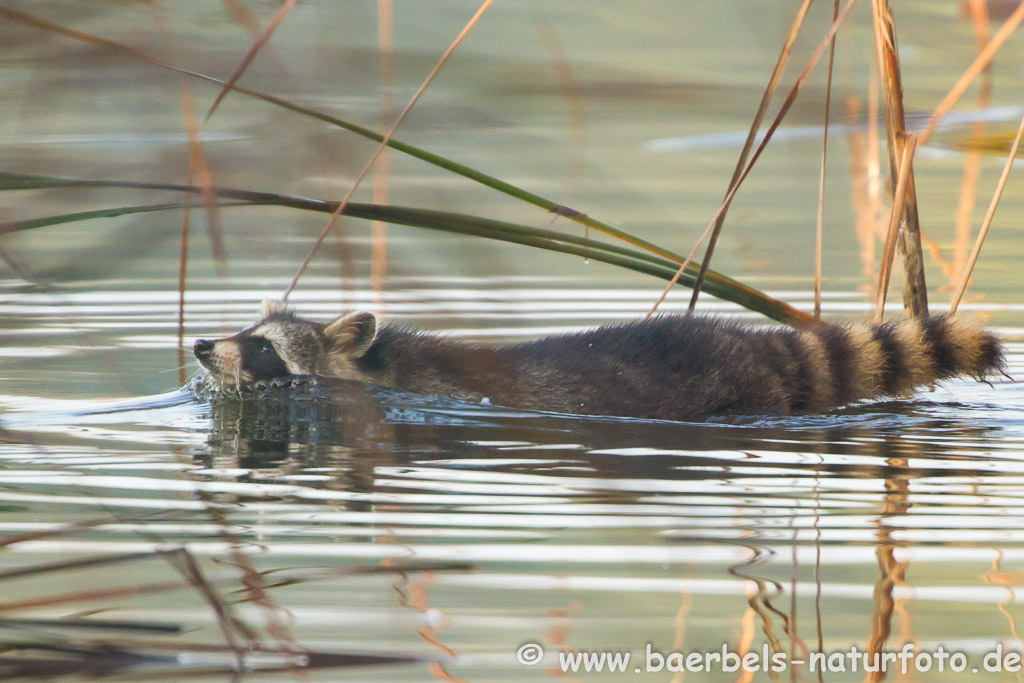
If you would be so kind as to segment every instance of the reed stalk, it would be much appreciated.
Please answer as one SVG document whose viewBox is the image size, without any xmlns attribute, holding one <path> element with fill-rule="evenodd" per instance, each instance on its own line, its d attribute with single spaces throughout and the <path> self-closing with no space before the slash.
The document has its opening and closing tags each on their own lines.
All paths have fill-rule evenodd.
<svg viewBox="0 0 1024 683">
<path fill-rule="evenodd" d="M 951 304 L 950 312 L 955 314 L 969 283 L 970 278 L 993 219 L 1014 162 L 1024 134 L 1024 118 L 1022 118 L 999 180 L 965 268 L 962 274 Z"/>
<path fill-rule="evenodd" d="M 488 7 L 492 4 L 493 0 L 485 0 L 448 47 L 387 132 L 383 137 L 374 153 L 366 163 L 347 194 L 334 211 L 282 296 L 282 301 L 287 301 L 288 297 L 294 289 L 336 221 L 339 217 L 376 161 L 387 148 L 388 143 L 401 125 L 405 118 L 447 61 L 453 52 L 479 20 Z"/>
<path fill-rule="evenodd" d="M 886 125 L 888 156 L 893 187 L 897 187 L 906 131 L 899 57 L 896 40 L 894 16 L 887 0 L 872 0 L 873 21 L 876 50 L 880 67 L 886 113 Z M 905 307 L 911 317 L 928 317 L 927 292 L 923 260 L 916 193 L 912 167 L 906 181 L 906 194 L 901 206 L 897 242 L 904 270 L 903 297 Z"/>
<path fill-rule="evenodd" d="M 345 215 L 411 226 L 472 235 L 533 246 L 605 262 L 668 280 L 678 272 L 675 261 L 643 251 L 565 233 L 448 212 L 414 208 L 351 203 L 344 211 Z M 710 294 L 789 325 L 802 325 L 812 320 L 810 315 L 766 294 L 721 274 L 707 278 L 705 285 Z M 4 173 L 0 172 L 0 190 L 50 189 L 71 187 L 140 189 L 198 193 L 202 188 L 182 184 L 60 178 Z M 128 206 L 48 216 L 0 224 L 0 232 L 14 232 L 91 219 L 183 208 L 183 203 Z M 214 188 L 216 195 L 229 201 L 221 206 L 252 205 L 273 205 L 302 210 L 333 213 L 339 203 L 302 197 L 229 188 Z M 690 287 L 695 280 L 695 269 L 685 272 L 679 279 Z"/>
<path fill-rule="evenodd" d="M 997 52 L 1018 27 L 1024 18 L 1024 2 L 1021 2 L 1016 9 L 1006 20 L 1000 28 L 980 51 L 978 55 L 961 76 L 947 94 L 936 107 L 919 138 L 920 144 L 924 143 L 935 130 L 942 117 L 949 112 L 974 81 L 987 67 Z"/>
<path fill-rule="evenodd" d="M 879 324 L 883 318 L 887 292 L 894 260 L 894 253 L 908 190 L 912 176 L 912 160 L 917 143 L 916 136 L 908 133 L 902 141 L 903 151 L 898 173 L 893 205 L 890 217 L 879 273 L 879 280 L 876 295 L 876 308 L 874 321 Z"/>
<path fill-rule="evenodd" d="M 225 83 L 207 112 L 204 120 L 208 121 L 220 104 L 244 73 L 255 57 L 294 7 L 299 0 L 285 0 L 275 15 L 265 29 L 256 39 L 251 47 Z"/>
<path fill-rule="evenodd" d="M 390 148 L 466 178 L 551 213 L 652 253 L 679 264 L 685 263 L 683 257 L 671 251 L 574 209 L 449 159 L 395 139 L 386 140 Z M 0 7 L 0 17 L 50 33 L 110 50 L 124 57 L 210 83 L 224 85 L 225 81 L 158 60 L 138 49 L 84 32 L 68 28 L 26 13 Z M 380 133 L 311 108 L 302 106 L 282 98 L 235 84 L 231 90 L 304 116 L 328 123 L 376 142 L 385 141 L 385 137 Z M 773 309 L 778 302 L 753 288 L 742 284 L 709 268 L 706 273 L 705 281 L 716 281 L 716 290 L 728 290 L 738 286 L 733 295 L 740 298 L 762 297 L 762 308 Z M 802 324 L 813 320 L 812 316 L 788 306 L 789 310 L 779 320 L 793 321 L 787 324 Z M 18 177 L 30 177 L 0 173 L 0 182 Z M 691 281 L 687 278 L 681 278 L 685 285 Z M 689 265 L 688 270 L 697 271 L 695 267 Z M 849 0 L 847 8 L 856 0 Z"/>
<path fill-rule="evenodd" d="M 765 117 L 772 98 L 784 72 L 800 29 L 806 16 L 811 0 L 804 0 L 800 6 L 787 34 L 781 50 L 760 101 L 726 191 L 726 199 L 713 222 L 710 237 L 691 296 L 689 307 L 691 313 L 694 309 L 720 233 L 724 224 L 725 218 L 735 190 L 742 181 L 743 170 L 756 140 L 757 133 Z M 655 311 L 667 292 L 655 303 L 652 313 Z M 688 263 L 691 259 L 692 255 L 686 259 Z M 704 240 L 703 236 L 697 246 Z"/>
<path fill-rule="evenodd" d="M 726 212 L 737 191 L 754 166 L 792 106 L 813 68 L 817 64 L 839 27 L 845 19 L 857 0 L 848 0 L 796 80 L 782 104 L 779 111 L 766 132 L 764 137 L 751 157 L 737 181 L 728 192 L 704 234 L 712 231 L 720 216 Z M 659 303 L 664 300 L 669 290 L 675 283 L 676 278 L 662 294 L 658 301 Z M 704 287 L 704 282 L 698 279 L 693 286 L 696 291 Z M 680 273 L 689 264 L 687 259 L 679 269 Z M 814 317 L 807 315 L 807 321 L 812 321 Z M 691 297 L 691 303 L 696 301 Z M 658 306 L 656 302 L 654 309 Z"/>
<path fill-rule="evenodd" d="M 821 163 L 819 182 L 819 193 L 815 237 L 814 286 L 814 318 L 820 321 L 821 313 L 823 238 L 824 206 L 830 107 L 836 38 L 833 34 L 829 47 L 829 55 L 827 68 Z M 832 20 L 834 23 L 839 13 L 839 0 L 834 0 Z"/>
</svg>

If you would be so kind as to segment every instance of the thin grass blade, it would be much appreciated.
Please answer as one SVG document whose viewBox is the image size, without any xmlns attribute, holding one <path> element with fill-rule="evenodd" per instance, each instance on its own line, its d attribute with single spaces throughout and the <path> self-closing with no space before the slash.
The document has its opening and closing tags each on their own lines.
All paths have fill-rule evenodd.
<svg viewBox="0 0 1024 683">
<path fill-rule="evenodd" d="M 903 153 L 898 173 L 893 205 L 886 238 L 879 275 L 879 280 L 876 296 L 875 322 L 879 323 L 883 320 L 885 302 L 893 264 L 897 235 L 901 221 L 912 171 L 912 163 L 913 155 L 917 145 L 917 138 L 912 134 L 907 134 L 903 144 Z"/>
<path fill-rule="evenodd" d="M 888 0 L 872 0 L 872 9 L 876 51 L 880 68 L 886 111 L 885 117 L 889 165 L 893 188 L 897 185 L 906 131 L 900 61 L 897 45 L 894 15 Z M 899 217 L 900 227 L 896 238 L 904 271 L 903 290 L 904 305 L 911 317 L 926 318 L 928 314 L 928 301 L 916 191 L 912 165 L 910 165 L 904 199 L 901 204 L 903 214 Z"/>
<path fill-rule="evenodd" d="M 962 299 L 984 242 L 993 219 L 1024 135 L 1024 118 L 1022 118 L 1015 138 L 1006 162 L 980 229 L 973 248 L 952 301 L 950 311 L 955 314 Z"/>
<path fill-rule="evenodd" d="M 380 130 L 388 130 L 393 103 L 394 79 L 394 9 L 392 0 L 377 0 L 378 32 L 378 50 L 381 74 L 381 98 L 378 125 Z M 371 225 L 371 259 L 370 274 L 371 288 L 377 296 L 377 309 L 383 311 L 384 301 L 382 294 L 387 270 L 387 223 L 375 220 Z M 386 204 L 388 200 L 391 165 L 390 149 L 385 148 L 376 167 L 372 184 L 372 201 L 376 204 Z"/>
<path fill-rule="evenodd" d="M 727 195 L 738 186 L 745 165 L 756 140 L 756 136 L 765 117 L 772 98 L 784 72 L 801 27 L 812 0 L 804 0 L 801 5 L 783 43 L 781 51 L 757 109 L 727 188 Z M 729 204 L 725 204 L 724 208 L 715 219 L 713 228 L 691 297 L 689 308 L 691 312 L 695 309 L 702 283 L 714 252 L 718 237 L 723 227 Z M 652 313 L 664 298 L 664 294 L 652 309 Z"/>
<path fill-rule="evenodd" d="M 978 186 L 981 175 L 981 152 L 977 147 L 985 137 L 986 121 L 978 120 L 971 125 L 968 149 L 964 156 L 964 166 L 959 199 L 955 215 L 955 224 L 952 262 L 946 273 L 950 280 L 950 286 L 955 287 L 957 281 L 966 268 L 972 223 L 971 218 L 976 205 Z M 968 6 L 973 22 L 979 52 L 984 50 L 990 39 L 990 27 L 986 0 L 968 0 Z M 987 110 L 991 103 L 993 84 L 992 65 L 990 61 L 983 70 L 977 97 L 976 110 L 981 111 Z"/>
<path fill-rule="evenodd" d="M 39 228 L 100 218 L 110 218 L 125 215 L 171 210 L 182 210 L 188 205 L 182 202 L 133 206 L 126 206 L 56 215 L 16 221 L 12 221 L 0 224 L 0 233 L 12 233 Z M 230 202 L 220 206 L 243 205 L 251 204 L 254 202 Z"/>
<path fill-rule="evenodd" d="M 457 47 L 491 4 L 494 0 L 485 0 L 442 55 L 431 71 L 394 122 L 354 182 L 352 187 L 333 213 L 288 287 L 282 296 L 282 301 L 286 301 L 331 229 L 368 173 L 387 147 L 388 142 L 401 125 L 407 115 L 431 83 Z"/>
<path fill-rule="evenodd" d="M 514 198 L 524 201 L 544 210 L 658 255 L 678 264 L 684 263 L 683 256 L 561 204 L 454 161 L 392 138 L 386 144 L 391 148 L 435 166 L 457 174 Z M 162 62 L 134 48 L 89 34 L 73 30 L 24 13 L 0 7 L 0 17 L 73 39 L 113 50 L 125 57 L 218 85 L 225 84 L 220 79 Z M 325 122 L 378 142 L 385 140 L 383 135 L 358 125 L 272 95 L 236 85 L 232 89 L 237 92 L 314 119 Z M 731 289 L 740 283 L 709 268 L 705 276 L 708 281 L 715 280 L 721 288 Z M 792 308 L 791 324 L 801 324 L 814 320 L 810 315 Z M 744 291 L 743 296 L 758 297 L 762 293 L 745 285 L 740 285 Z M 771 297 L 765 297 L 763 304 L 770 309 L 774 306 Z M 696 272 L 696 268 L 691 265 L 687 269 Z M 58 183 L 52 187 L 63 186 Z"/>
<path fill-rule="evenodd" d="M 741 174 L 737 182 L 727 194 L 709 225 L 712 229 L 720 217 L 728 208 L 737 191 L 760 157 L 791 107 L 810 73 L 823 54 L 829 43 L 857 0 L 848 0 L 811 57 L 789 92 L 779 111 L 767 130 L 764 137 Z M 696 282 L 694 289 L 704 288 L 704 282 Z M 813 320 L 813 316 L 805 315 L 807 321 Z M 665 299 L 663 295 L 659 301 Z M 685 268 L 685 264 L 679 270 Z"/>
<path fill-rule="evenodd" d="M 927 124 L 924 131 L 919 135 L 919 144 L 923 144 L 934 132 L 942 117 L 948 113 L 973 82 L 986 68 L 1000 48 L 1013 33 L 1024 19 L 1024 0 L 1022 0 L 1015 11 L 1011 14 L 953 86 L 949 92 L 936 107 Z"/>
<path fill-rule="evenodd" d="M 213 189 L 212 173 L 205 159 L 202 147 L 199 122 L 195 115 L 194 102 L 190 89 L 183 86 L 181 90 L 181 106 L 188 140 L 189 158 L 189 173 L 200 188 L 207 219 L 207 231 L 209 236 L 215 267 L 220 278 L 226 277 L 226 256 L 223 237 Z M 189 185 L 194 184 L 190 179 Z"/>
<path fill-rule="evenodd" d="M 679 270 L 674 261 L 646 252 L 564 233 L 455 213 L 415 208 L 350 203 L 343 215 L 410 226 L 472 235 L 522 244 L 593 259 L 669 280 L 678 273 L 678 281 L 690 287 L 695 280 L 695 269 Z M 801 325 L 812 319 L 808 314 L 733 279 L 718 274 L 706 280 L 705 287 L 710 294 L 789 325 Z M 0 173 L 0 190 L 66 187 L 114 187 L 199 193 L 201 188 L 180 184 L 62 179 Z M 230 201 L 223 206 L 252 205 L 274 205 L 298 209 L 330 213 L 336 210 L 339 203 L 294 196 L 226 188 L 213 188 L 217 195 Z M 24 224 L 38 227 L 121 214 L 184 208 L 182 203 L 123 207 L 40 218 L 14 224 L 15 229 L 27 229 Z"/>
<path fill-rule="evenodd" d="M 260 36 L 253 44 L 237 67 L 225 83 L 204 118 L 208 121 L 224 98 L 232 89 L 235 83 L 239 80 L 260 50 L 273 34 L 299 0 L 286 0 Z"/>
<path fill-rule="evenodd" d="M 835 52 L 836 36 L 833 36 L 829 46 L 829 55 L 827 68 L 825 102 L 824 107 L 824 123 L 820 173 L 819 182 L 819 195 L 815 236 L 814 271 L 814 316 L 816 320 L 820 320 L 821 314 L 823 237 L 824 209 L 824 200 L 826 177 L 828 139 L 832 82 Z M 834 0 L 832 22 L 836 20 L 841 0 Z"/>
</svg>

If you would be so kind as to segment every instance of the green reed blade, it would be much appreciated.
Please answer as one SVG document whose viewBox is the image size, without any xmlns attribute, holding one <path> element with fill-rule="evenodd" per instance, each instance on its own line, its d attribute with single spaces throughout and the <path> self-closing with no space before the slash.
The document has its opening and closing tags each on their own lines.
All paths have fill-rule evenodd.
<svg viewBox="0 0 1024 683">
<path fill-rule="evenodd" d="M 350 203 L 344 213 L 353 217 L 499 240 L 587 258 L 670 280 L 678 267 L 674 261 L 642 251 L 555 231 L 456 213 L 411 207 Z M 705 282 L 710 294 L 787 324 L 796 325 L 805 322 L 807 314 L 780 301 L 724 277 Z M 0 190 L 35 189 L 65 187 L 109 187 L 200 192 L 199 187 L 177 184 L 82 180 L 0 173 Z M 337 209 L 337 203 L 302 197 L 226 188 L 215 188 L 216 195 L 232 200 L 223 206 L 254 205 L 273 205 L 329 213 Z M 182 202 L 137 206 L 129 206 L 50 216 L 6 223 L 2 229 L 11 232 L 89 219 L 184 208 Z M 680 281 L 692 286 L 696 274 L 686 271 Z"/>
<path fill-rule="evenodd" d="M 0 223 L 0 233 L 7 233 L 16 232 L 55 225 L 99 218 L 108 218 L 131 214 L 152 212 L 185 208 L 185 203 L 165 203 L 148 205 L 119 207 L 55 215 L 25 220 Z M 230 202 L 217 204 L 219 206 L 241 206 L 267 202 L 260 202 L 244 201 L 242 202 Z"/>
<path fill-rule="evenodd" d="M 657 254 L 681 265 L 685 259 L 675 253 L 567 207 L 459 163 L 391 138 L 387 146 L 447 170 L 581 224 Z M 0 8 L 0 17 L 58 35 L 110 49 L 122 56 L 194 78 L 227 87 L 227 81 L 189 70 L 155 59 L 142 51 L 114 41 L 65 27 L 35 16 L 6 8 Z M 379 143 L 384 139 L 382 135 L 374 131 L 281 98 L 234 84 L 230 88 L 239 93 L 342 128 Z M 708 269 L 704 277 L 727 289 L 740 288 L 735 296 L 747 299 L 763 298 L 766 306 L 774 300 L 755 289 Z M 813 322 L 812 316 L 792 308 L 794 324 Z M 695 272 L 699 269 L 691 264 L 686 268 Z"/>
</svg>

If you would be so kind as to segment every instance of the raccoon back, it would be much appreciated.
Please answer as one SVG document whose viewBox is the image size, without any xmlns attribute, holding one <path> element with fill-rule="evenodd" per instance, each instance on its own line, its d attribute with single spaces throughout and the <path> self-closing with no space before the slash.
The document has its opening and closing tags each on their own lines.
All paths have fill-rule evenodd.
<svg viewBox="0 0 1024 683">
<path fill-rule="evenodd" d="M 426 393 L 477 392 L 496 404 L 549 411 L 684 420 L 703 419 L 715 414 L 798 413 L 818 412 L 862 399 L 904 394 L 940 379 L 960 375 L 981 377 L 1002 367 L 1002 348 L 994 335 L 966 318 L 938 316 L 922 321 L 889 322 L 878 325 L 820 325 L 799 329 L 752 327 L 708 317 L 666 316 L 503 347 L 472 346 L 440 337 L 384 330 L 368 356 L 367 370 L 376 375 L 371 381 Z"/>
</svg>

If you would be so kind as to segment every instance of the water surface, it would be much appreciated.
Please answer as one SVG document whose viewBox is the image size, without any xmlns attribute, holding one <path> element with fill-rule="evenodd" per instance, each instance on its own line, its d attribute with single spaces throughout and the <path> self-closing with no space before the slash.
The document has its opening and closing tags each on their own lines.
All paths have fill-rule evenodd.
<svg viewBox="0 0 1024 683">
<path fill-rule="evenodd" d="M 1002 376 L 989 385 L 955 380 L 911 399 L 853 406 L 821 416 L 752 418 L 689 424 L 545 414 L 350 385 L 323 394 L 210 401 L 178 388 L 177 281 L 181 214 L 166 212 L 63 225 L 9 236 L 1 244 L 20 269 L 0 272 L 0 505 L 0 640 L 19 671 L 52 678 L 58 664 L 108 677 L 230 679 L 246 641 L 263 649 L 245 652 L 246 680 L 289 680 L 288 666 L 309 665 L 311 680 L 542 680 L 559 675 L 559 651 L 631 651 L 643 668 L 645 651 L 785 653 L 790 659 L 867 647 L 964 653 L 968 671 L 889 674 L 891 680 L 985 680 L 1016 680 L 1016 674 L 984 671 L 986 653 L 1020 649 L 1018 593 L 1024 552 L 1024 389 Z M 399 136 L 686 253 L 713 215 L 797 2 L 707 2 L 495 4 L 403 125 Z M 300 312 L 324 319 L 355 306 L 374 308 L 390 320 L 495 343 L 637 317 L 647 312 L 662 283 L 583 259 L 390 226 L 382 290 L 372 291 L 370 226 L 354 220 L 344 226 L 345 259 L 332 236 L 291 299 Z M 0 22 L 3 170 L 56 176 L 184 182 L 188 160 L 177 76 L 26 26 Z M 809 311 L 824 86 L 818 71 L 729 213 L 714 267 Z M 342 197 L 374 148 L 353 135 L 232 95 L 203 128 L 203 147 L 217 184 L 327 198 Z M 382 95 L 375 6 L 302 2 L 242 82 L 377 128 Z M 323 216 L 263 207 L 223 210 L 226 267 L 215 268 L 201 210 L 194 210 L 185 311 L 186 341 L 228 333 L 254 319 L 260 298 L 280 296 L 323 224 Z M 865 141 L 871 17 L 866 3 L 840 38 L 826 204 L 824 316 L 833 321 L 869 315 L 880 247 L 851 180 Z M 974 90 L 915 161 L 932 306 L 942 310 L 970 244 L 954 220 L 967 155 L 958 149 L 975 120 L 993 135 L 1013 130 L 1019 113 L 1021 46 L 1012 38 L 997 58 L 992 102 L 976 112 Z M 225 78 L 252 40 L 220 4 L 174 3 L 160 17 L 139 4 L 46 2 L 20 7 L 53 21 L 152 51 L 163 59 Z M 919 126 L 976 53 L 972 26 L 954 2 L 899 2 L 897 17 L 910 122 Z M 986 317 L 1008 343 L 1010 377 L 1024 375 L 1020 251 L 1024 193 L 1011 177 L 964 308 Z M 416 161 L 392 156 L 388 201 L 552 227 L 550 216 Z M 470 2 L 396 6 L 394 116 L 474 9 Z M 172 194 L 74 190 L 3 194 L 3 219 L 179 199 Z M 825 4 L 813 8 L 786 84 L 809 56 L 827 23 Z M 1003 162 L 999 154 L 981 156 L 975 230 Z M 568 678 L 680 680 L 672 671 L 634 673 L 572 674 Z M 702 311 L 764 323 L 733 305 L 703 297 Z M 572 81 L 563 78 L 545 33 L 553 31 L 571 66 Z M 547 651 L 539 664 L 519 664 L 515 653 L 529 643 Z M 687 674 L 689 680 L 748 680 L 720 671 Z M 819 680 L 806 666 L 791 666 L 780 679 Z M 201 114 L 216 90 L 191 82 Z M 824 673 L 824 681 L 864 681 L 864 672 Z M 689 292 L 672 294 L 664 310 L 682 311 Z M 252 2 L 264 24 L 279 5 Z M 847 93 L 861 101 L 847 116 Z"/>
</svg>

